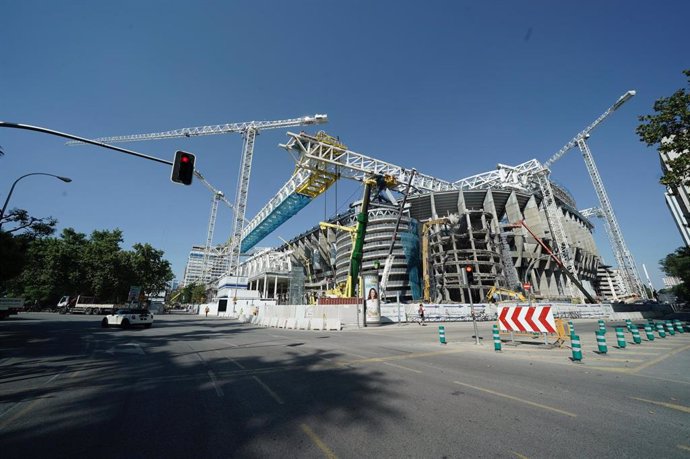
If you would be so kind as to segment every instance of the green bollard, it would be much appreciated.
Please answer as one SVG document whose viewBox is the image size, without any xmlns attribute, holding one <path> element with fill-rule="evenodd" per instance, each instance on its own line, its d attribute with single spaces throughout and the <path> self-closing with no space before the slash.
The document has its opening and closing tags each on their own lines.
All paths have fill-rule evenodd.
<svg viewBox="0 0 690 459">
<path fill-rule="evenodd" d="M 493 325 L 493 338 L 495 351 L 501 351 L 501 342 L 499 330 L 497 325 Z"/>
<path fill-rule="evenodd" d="M 615 328 L 616 335 L 617 339 L 618 348 L 623 349 L 626 347 L 626 344 L 624 332 L 622 328 Z"/>
<path fill-rule="evenodd" d="M 648 324 L 647 323 L 644 327 L 645 333 L 646 333 L 646 337 L 648 341 L 652 341 L 654 340 L 654 336 L 652 327 Z"/>
<path fill-rule="evenodd" d="M 569 335 L 572 337 L 575 333 L 575 329 L 574 325 L 572 321 L 570 321 L 568 322 L 569 328 Z"/>
<path fill-rule="evenodd" d="M 640 336 L 639 329 L 636 327 L 635 326 L 632 330 L 633 342 L 636 344 L 641 344 L 642 341 Z"/>
<path fill-rule="evenodd" d="M 445 327 L 441 325 L 439 327 L 439 339 L 441 344 L 448 344 L 446 343 L 445 332 Z"/>
<path fill-rule="evenodd" d="M 683 326 L 679 319 L 675 319 L 673 323 L 676 329 L 680 334 L 684 334 L 685 332 L 683 328 Z"/>
<path fill-rule="evenodd" d="M 656 328 L 660 338 L 665 338 L 666 336 L 666 334 L 663 325 L 660 323 L 656 323 Z"/>
<path fill-rule="evenodd" d="M 598 352 L 601 354 L 606 354 L 608 349 L 607 347 L 605 334 L 603 333 L 599 330 L 598 329 L 595 333 L 598 347 Z"/>
<path fill-rule="evenodd" d="M 672 321 L 666 321 L 665 324 L 666 330 L 671 336 L 675 335 L 675 331 L 672 323 L 670 322 Z"/>
<path fill-rule="evenodd" d="M 626 325 L 626 329 L 627 327 L 628 331 L 632 332 L 633 325 L 630 319 L 625 319 Z"/>
<path fill-rule="evenodd" d="M 599 321 L 598 319 L 599 330 L 603 332 L 605 335 L 606 331 L 606 327 L 604 321 L 600 319 Z"/>
<path fill-rule="evenodd" d="M 582 358 L 581 345 L 579 337 L 580 336 L 574 335 L 571 336 L 572 352 L 572 360 L 576 362 L 581 362 Z"/>
</svg>

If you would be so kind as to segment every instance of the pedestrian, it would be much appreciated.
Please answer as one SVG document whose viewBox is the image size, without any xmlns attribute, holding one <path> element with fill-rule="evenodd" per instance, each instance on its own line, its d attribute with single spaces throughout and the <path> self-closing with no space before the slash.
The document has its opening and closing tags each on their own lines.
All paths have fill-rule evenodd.
<svg viewBox="0 0 690 459">
<path fill-rule="evenodd" d="M 207 307 L 206 305 L 205 311 L 206 317 L 208 317 L 209 309 L 208 305 Z"/>
<path fill-rule="evenodd" d="M 420 318 L 419 324 L 421 325 L 425 325 L 425 313 L 423 305 L 420 302 L 418 310 L 418 314 Z"/>
</svg>

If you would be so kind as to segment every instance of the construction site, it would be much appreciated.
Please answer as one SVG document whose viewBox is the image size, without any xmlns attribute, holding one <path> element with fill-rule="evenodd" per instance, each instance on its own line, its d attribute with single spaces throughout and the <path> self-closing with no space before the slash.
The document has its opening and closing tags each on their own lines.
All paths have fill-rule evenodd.
<svg viewBox="0 0 690 459">
<path fill-rule="evenodd" d="M 286 143 L 279 145 L 292 154 L 296 171 L 252 219 L 245 218 L 255 139 L 260 130 L 320 125 L 329 121 L 325 114 L 285 120 L 241 123 L 180 129 L 175 131 L 96 139 L 108 143 L 239 133 L 244 141 L 235 200 L 232 204 L 218 188 L 210 184 L 197 169 L 194 176 L 213 194 L 205 246 L 194 246 L 194 270 L 188 265 L 185 283 L 202 282 L 221 300 L 238 296 L 237 289 L 253 291 L 256 297 L 279 304 L 327 304 L 326 298 L 363 298 L 361 274 L 374 275 L 380 284 L 380 298 L 386 302 L 477 303 L 504 299 L 585 303 L 599 303 L 649 298 L 627 245 L 586 140 L 593 130 L 635 94 L 630 90 L 545 162 L 533 159 L 514 165 L 497 164 L 497 169 L 450 181 L 425 174 L 423 170 L 407 169 L 350 149 L 343 141 L 318 127 L 312 132 L 288 132 Z M 304 222 L 307 229 L 278 247 L 258 249 L 258 244 L 339 180 L 353 180 L 362 184 L 362 198 L 350 203 L 349 210 L 323 222 Z M 580 150 L 599 201 L 599 207 L 579 210 L 575 199 L 566 189 L 550 180 L 550 169 L 566 152 Z M 604 264 L 593 237 L 593 217 L 602 218 L 617 266 L 614 270 Z M 234 213 L 232 231 L 225 244 L 213 245 L 217 211 L 221 201 Z M 227 294 L 228 278 L 236 292 Z"/>
</svg>

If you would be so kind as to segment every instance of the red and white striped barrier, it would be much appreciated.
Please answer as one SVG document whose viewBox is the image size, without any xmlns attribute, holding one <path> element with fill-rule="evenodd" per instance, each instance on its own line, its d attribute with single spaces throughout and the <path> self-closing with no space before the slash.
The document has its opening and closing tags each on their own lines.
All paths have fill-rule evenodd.
<svg viewBox="0 0 690 459">
<path fill-rule="evenodd" d="M 552 311 L 550 306 L 536 306 L 532 307 L 524 306 L 516 306 L 512 307 L 498 307 L 498 320 L 500 329 L 504 331 L 516 331 L 542 333 L 556 333 L 556 327 Z"/>
</svg>

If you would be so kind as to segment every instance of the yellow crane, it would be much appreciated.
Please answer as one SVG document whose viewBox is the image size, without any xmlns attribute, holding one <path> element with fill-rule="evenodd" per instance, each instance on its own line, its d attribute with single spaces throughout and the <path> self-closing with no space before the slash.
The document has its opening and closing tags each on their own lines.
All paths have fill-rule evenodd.
<svg viewBox="0 0 690 459">
<path fill-rule="evenodd" d="M 522 302 L 526 302 L 527 298 L 523 294 L 519 292 L 494 286 L 488 291 L 487 296 L 487 302 L 497 302 L 501 300 L 496 301 L 493 295 L 497 294 L 500 296 L 506 296 L 513 300 L 518 300 Z"/>
</svg>

